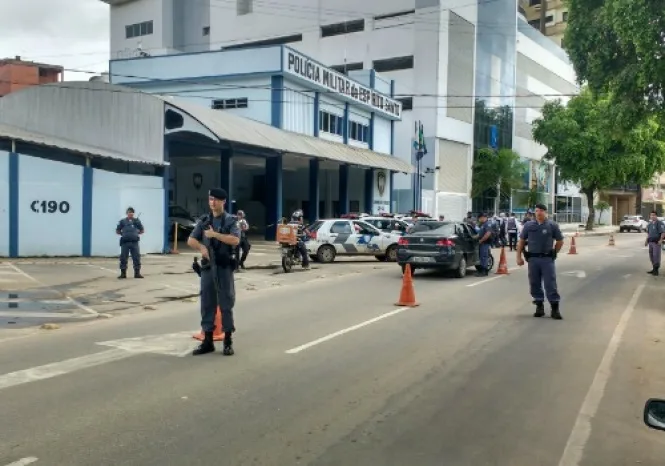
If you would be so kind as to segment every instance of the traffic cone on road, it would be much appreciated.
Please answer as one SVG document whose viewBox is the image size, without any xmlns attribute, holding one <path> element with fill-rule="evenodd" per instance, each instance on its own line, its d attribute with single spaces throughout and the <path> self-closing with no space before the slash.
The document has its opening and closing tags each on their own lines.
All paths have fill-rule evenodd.
<svg viewBox="0 0 665 466">
<path fill-rule="evenodd" d="M 395 305 L 405 307 L 415 307 L 419 305 L 415 299 L 415 293 L 411 271 L 410 265 L 406 264 L 403 277 L 403 281 L 401 290 L 399 300 Z"/>
<path fill-rule="evenodd" d="M 218 306 L 217 308 L 214 325 L 213 340 L 216 341 L 222 341 L 224 338 L 224 334 L 222 331 L 222 323 L 221 310 Z M 204 334 L 203 329 L 202 331 L 194 335 L 193 338 L 203 342 L 204 339 Z"/>
<path fill-rule="evenodd" d="M 501 250 L 500 258 L 498 268 L 496 274 L 503 275 L 507 275 L 509 274 L 506 256 L 504 247 L 502 247 Z"/>
<path fill-rule="evenodd" d="M 575 237 L 574 236 L 571 238 L 571 242 L 568 254 L 577 254 L 575 241 Z"/>
<path fill-rule="evenodd" d="M 609 243 L 608 245 L 611 246 L 615 246 L 615 242 L 613 234 L 610 234 Z"/>
</svg>

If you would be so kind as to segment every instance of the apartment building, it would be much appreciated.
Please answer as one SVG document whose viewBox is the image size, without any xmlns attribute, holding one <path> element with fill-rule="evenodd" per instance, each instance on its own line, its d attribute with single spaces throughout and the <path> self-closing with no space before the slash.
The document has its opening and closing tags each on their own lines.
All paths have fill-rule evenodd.
<svg viewBox="0 0 665 466">
<path fill-rule="evenodd" d="M 563 37 L 567 26 L 568 14 L 568 8 L 563 0 L 519 0 L 521 9 L 529 24 L 536 29 L 540 30 L 541 16 L 543 12 L 543 3 L 545 6 L 545 25 L 546 27 L 545 34 L 558 45 L 561 46 Z"/>
</svg>

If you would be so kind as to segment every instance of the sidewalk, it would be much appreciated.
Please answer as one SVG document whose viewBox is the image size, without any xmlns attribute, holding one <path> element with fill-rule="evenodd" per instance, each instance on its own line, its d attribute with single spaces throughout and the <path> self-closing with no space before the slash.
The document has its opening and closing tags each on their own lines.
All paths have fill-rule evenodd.
<svg viewBox="0 0 665 466">
<path fill-rule="evenodd" d="M 585 226 L 577 223 L 569 223 L 567 224 L 558 224 L 563 234 L 568 237 L 573 236 L 578 232 L 578 236 L 607 236 L 611 234 L 618 234 L 618 226 L 608 225 L 597 226 L 591 231 L 585 231 Z"/>
</svg>

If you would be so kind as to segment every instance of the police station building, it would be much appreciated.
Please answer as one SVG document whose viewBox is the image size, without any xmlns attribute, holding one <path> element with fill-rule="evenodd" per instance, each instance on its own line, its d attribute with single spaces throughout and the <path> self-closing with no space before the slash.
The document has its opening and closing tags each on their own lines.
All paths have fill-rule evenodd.
<svg viewBox="0 0 665 466">
<path fill-rule="evenodd" d="M 372 71 L 346 77 L 283 45 L 253 49 L 187 54 L 113 61 L 110 65 L 111 84 L 99 82 L 67 82 L 27 88 L 0 99 L 0 244 L 0 256 L 75 256 L 116 255 L 119 250 L 114 228 L 128 206 L 133 206 L 147 230 L 141 245 L 143 254 L 169 250 L 168 234 L 174 210 L 184 210 L 195 217 L 207 211 L 207 191 L 210 186 L 225 187 L 231 198 L 230 210 L 243 209 L 256 232 L 272 240 L 277 221 L 300 207 L 309 220 L 357 211 L 378 212 L 391 210 L 393 173 L 412 173 L 412 166 L 393 156 L 394 122 L 401 120 L 401 105 L 390 96 L 395 84 L 380 78 Z"/>
</svg>

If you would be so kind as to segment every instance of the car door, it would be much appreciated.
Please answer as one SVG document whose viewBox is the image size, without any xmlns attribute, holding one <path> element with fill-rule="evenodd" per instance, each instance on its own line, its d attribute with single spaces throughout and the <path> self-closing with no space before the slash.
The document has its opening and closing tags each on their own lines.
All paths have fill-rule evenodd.
<svg viewBox="0 0 665 466">
<path fill-rule="evenodd" d="M 360 221 L 354 221 L 354 233 L 353 244 L 355 247 L 357 254 L 371 254 L 381 250 L 381 237 L 383 234 L 378 228 L 366 222 Z"/>
<path fill-rule="evenodd" d="M 475 264 L 479 262 L 479 243 L 476 237 L 477 234 L 473 228 L 468 225 L 464 224 L 459 224 L 459 226 L 462 231 L 465 238 L 468 249 L 466 251 L 469 258 L 468 263 Z"/>
<path fill-rule="evenodd" d="M 349 253 L 347 245 L 353 240 L 354 233 L 351 221 L 347 220 L 335 220 L 330 227 L 329 239 L 329 243 L 334 246 L 337 253 L 340 254 L 347 254 Z"/>
</svg>

